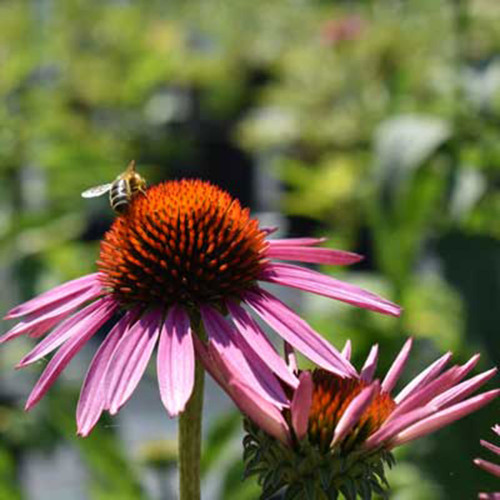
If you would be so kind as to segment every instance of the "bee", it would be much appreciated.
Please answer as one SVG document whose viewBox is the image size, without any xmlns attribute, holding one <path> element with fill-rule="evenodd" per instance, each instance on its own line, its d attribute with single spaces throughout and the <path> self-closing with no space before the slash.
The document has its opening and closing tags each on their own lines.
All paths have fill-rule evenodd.
<svg viewBox="0 0 500 500">
<path fill-rule="evenodd" d="M 144 178 L 137 173 L 135 169 L 135 161 L 131 160 L 125 171 L 116 178 L 113 182 L 96 186 L 88 189 L 81 193 L 82 198 L 92 198 L 101 196 L 109 192 L 109 198 L 110 204 L 115 213 L 120 214 L 124 213 L 128 207 L 131 200 L 138 192 L 145 193 L 146 182 Z"/>
</svg>

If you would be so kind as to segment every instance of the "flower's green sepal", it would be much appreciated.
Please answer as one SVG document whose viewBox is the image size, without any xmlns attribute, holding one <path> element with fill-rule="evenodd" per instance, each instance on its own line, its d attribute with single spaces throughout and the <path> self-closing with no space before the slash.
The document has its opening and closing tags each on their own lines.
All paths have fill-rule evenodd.
<svg viewBox="0 0 500 500">
<path fill-rule="evenodd" d="M 288 447 L 264 432 L 250 421 L 246 419 L 244 423 L 246 434 L 243 441 L 246 477 L 256 475 L 263 490 L 261 500 L 271 499 L 277 493 L 283 490 L 285 500 L 337 500 L 341 494 L 347 500 L 369 500 L 375 495 L 386 497 L 389 486 L 384 471 L 384 465 L 392 466 L 395 460 L 390 453 L 384 450 L 367 453 L 351 449 L 345 456 L 335 447 L 326 451 L 321 450 L 306 438 L 292 447 Z"/>
</svg>

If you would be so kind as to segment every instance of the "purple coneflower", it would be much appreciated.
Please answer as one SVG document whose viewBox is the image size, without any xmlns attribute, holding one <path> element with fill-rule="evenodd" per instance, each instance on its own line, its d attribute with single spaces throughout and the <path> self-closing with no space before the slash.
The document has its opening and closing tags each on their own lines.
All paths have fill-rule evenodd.
<svg viewBox="0 0 500 500">
<path fill-rule="evenodd" d="M 248 418 L 245 423 L 247 434 L 244 440 L 247 474 L 257 474 L 264 489 L 263 498 L 269 498 L 278 491 L 286 489 L 286 498 L 336 498 L 339 491 L 348 499 L 371 498 L 372 493 L 382 494 L 387 483 L 384 474 L 384 463 L 393 464 L 392 449 L 433 432 L 477 410 L 491 401 L 500 393 L 499 389 L 468 397 L 497 373 L 495 368 L 463 381 L 477 363 L 480 355 L 476 355 L 463 365 L 456 365 L 444 370 L 451 357 L 450 351 L 435 361 L 398 392 L 394 394 L 394 388 L 408 359 L 412 343 L 409 338 L 381 382 L 374 378 L 378 355 L 377 345 L 373 347 L 358 376 L 344 377 L 321 368 L 310 371 L 295 371 L 300 381 L 296 389 L 286 389 L 290 405 L 282 408 L 264 399 L 242 380 L 238 378 L 231 361 L 212 347 L 196 342 L 196 347 L 206 368 L 232 398 L 239 408 Z M 342 352 L 347 361 L 350 356 L 350 342 Z"/>
<path fill-rule="evenodd" d="M 355 376 L 352 365 L 282 302 L 257 284 L 261 281 L 296 288 L 336 299 L 367 309 L 397 316 L 401 312 L 397 306 L 367 291 L 306 268 L 273 261 L 277 259 L 335 265 L 355 263 L 361 259 L 358 254 L 318 247 L 323 240 L 314 238 L 268 239 L 270 231 L 259 227 L 258 223 L 238 201 L 217 187 L 199 180 L 180 180 L 159 184 L 134 197 L 126 213 L 116 219 L 102 241 L 98 272 L 63 284 L 11 310 L 5 319 L 20 319 L 19 323 L 0 338 L 4 342 L 24 334 L 37 338 L 52 330 L 17 366 L 23 367 L 38 361 L 57 349 L 28 398 L 25 409 L 30 409 L 39 401 L 79 350 L 105 324 L 114 323 L 92 360 L 83 384 L 77 409 L 77 426 L 79 435 L 87 436 L 105 409 L 114 415 L 130 397 L 142 376 L 154 349 L 158 344 L 157 369 L 161 399 L 169 414 L 175 416 L 182 412 L 193 390 L 195 358 L 193 339 L 202 334 L 221 355 L 232 360 L 239 376 L 265 400 L 284 407 L 287 401 L 281 385 L 274 375 L 290 387 L 297 387 L 298 382 L 254 320 L 241 306 L 246 304 L 285 340 L 321 367 L 340 376 Z"/>
<path fill-rule="evenodd" d="M 474 460 L 475 464 L 486 471 L 500 478 L 500 465 L 478 458 Z M 487 449 L 495 454 L 500 456 L 500 447 L 493 444 L 485 440 L 481 440 L 480 444 Z M 481 500 L 500 500 L 500 492 L 496 492 L 492 493 L 480 493 L 478 497 Z M 499 437 L 500 435 L 500 425 L 496 424 L 492 429 Z"/>
</svg>

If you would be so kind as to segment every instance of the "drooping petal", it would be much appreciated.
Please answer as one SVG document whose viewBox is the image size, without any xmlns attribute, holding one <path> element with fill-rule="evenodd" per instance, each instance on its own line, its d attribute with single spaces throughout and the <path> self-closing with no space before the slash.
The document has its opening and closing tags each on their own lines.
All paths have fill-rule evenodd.
<svg viewBox="0 0 500 500">
<path fill-rule="evenodd" d="M 452 356 L 452 352 L 448 352 L 434 362 L 424 370 L 402 389 L 398 395 L 394 399 L 397 405 L 400 403 L 416 390 L 420 388 L 434 378 L 438 374 L 439 374 L 446 364 L 448 363 Z"/>
<path fill-rule="evenodd" d="M 149 361 L 158 338 L 160 327 L 161 312 L 153 311 L 142 316 L 126 333 L 121 339 L 113 354 L 109 364 L 106 376 L 107 394 L 107 407 L 111 414 L 116 414 L 130 397 L 141 379 Z"/>
<path fill-rule="evenodd" d="M 234 375 L 266 399 L 279 407 L 288 406 L 288 401 L 277 379 L 265 363 L 242 340 L 238 331 L 232 328 L 224 318 L 215 310 L 207 306 L 201 306 L 200 310 L 203 322 L 209 338 L 214 348 L 230 362 L 234 370 L 239 373 Z"/>
<path fill-rule="evenodd" d="M 67 341 L 56 353 L 50 361 L 37 382 L 30 395 L 25 406 L 26 411 L 30 409 L 40 400 L 55 381 L 63 370 L 84 345 L 98 330 L 103 324 L 111 318 L 117 306 L 113 301 L 103 300 L 105 304 L 98 316 L 94 314 L 92 322 L 88 323 L 85 329 L 82 329 Z"/>
<path fill-rule="evenodd" d="M 307 237 L 300 237 L 298 238 L 269 239 L 268 242 L 270 247 L 293 246 L 313 246 L 318 245 L 328 240 L 323 237 L 319 238 Z"/>
<path fill-rule="evenodd" d="M 0 338 L 0 343 L 2 343 L 22 335 L 35 333 L 38 335 L 42 335 L 61 320 L 70 314 L 74 310 L 86 302 L 96 298 L 100 295 L 100 291 L 95 287 L 87 290 L 85 293 L 69 297 L 68 300 L 60 301 L 55 304 L 45 307 L 21 320 L 18 324 Z"/>
<path fill-rule="evenodd" d="M 17 368 L 22 368 L 39 360 L 57 348 L 67 340 L 73 336 L 78 334 L 86 329 L 94 322 L 95 318 L 101 318 L 103 309 L 107 309 L 107 302 L 104 298 L 94 302 L 66 320 L 62 323 L 46 337 L 40 342 L 18 363 Z"/>
<path fill-rule="evenodd" d="M 271 246 L 266 252 L 266 257 L 272 259 L 287 260 L 319 264 L 332 265 L 349 265 L 360 261 L 364 258 L 357 254 L 351 252 L 319 247 L 299 246 L 283 245 Z"/>
<path fill-rule="evenodd" d="M 32 329 L 28 334 L 27 332 L 27 336 L 31 338 L 39 338 L 43 336 L 49 331 L 53 328 L 60 323 L 61 319 L 57 318 L 49 321 Z"/>
<path fill-rule="evenodd" d="M 193 336 L 196 353 L 206 370 L 210 373 L 231 398 L 239 409 L 268 434 L 275 437 L 285 444 L 290 444 L 290 437 L 288 425 L 282 414 L 279 405 L 274 404 L 261 395 L 261 391 L 256 391 L 244 383 L 241 372 L 234 368 L 235 359 L 226 357 L 227 351 L 219 351 L 214 347 L 214 343 L 210 341 L 207 346 L 195 335 Z"/>
<path fill-rule="evenodd" d="M 382 390 L 385 392 L 391 392 L 398 380 L 405 366 L 408 359 L 411 348 L 413 343 L 413 339 L 409 338 L 406 342 L 398 355 L 389 370 L 387 374 L 382 383 Z"/>
<path fill-rule="evenodd" d="M 370 383 L 373 379 L 376 370 L 378 358 L 378 348 L 379 350 L 378 344 L 373 345 L 365 362 L 360 373 L 360 379 L 366 382 Z"/>
<path fill-rule="evenodd" d="M 332 441 L 332 446 L 342 441 L 342 440 L 347 434 L 358 422 L 360 418 L 371 403 L 373 399 L 380 389 L 380 385 L 377 380 L 376 382 L 365 388 L 351 401 L 335 427 L 334 435 Z"/>
<path fill-rule="evenodd" d="M 126 331 L 130 326 L 132 319 L 136 312 L 129 311 L 118 321 L 107 335 L 97 351 L 89 367 L 82 386 L 76 412 L 77 428 L 77 433 L 85 438 L 89 434 L 99 419 L 106 406 L 106 391 L 105 378 L 109 362 L 117 345 Z"/>
<path fill-rule="evenodd" d="M 170 308 L 166 320 L 163 324 L 161 330 L 157 358 L 157 371 L 161 400 L 171 417 L 176 416 L 183 411 L 191 395 L 194 385 L 195 363 L 193 340 L 189 316 L 180 306 L 175 305 Z"/>
<path fill-rule="evenodd" d="M 300 441 L 304 438 L 307 432 L 308 426 L 309 415 L 312 402 L 313 386 L 313 382 L 311 374 L 309 371 L 303 371 L 300 376 L 300 382 L 298 387 L 294 393 L 291 405 L 291 412 L 292 424 L 296 437 Z"/>
<path fill-rule="evenodd" d="M 497 397 L 500 392 L 500 388 L 479 395 L 461 402 L 452 406 L 446 408 L 420 421 L 398 434 L 396 438 L 391 443 L 393 447 L 398 446 L 431 433 L 454 421 L 459 419 L 479 409 L 487 404 Z"/>
<path fill-rule="evenodd" d="M 27 335 L 34 338 L 42 336 L 50 330 L 62 320 L 66 315 L 66 314 L 40 322 L 23 322 L 19 323 L 13 328 L 0 337 L 0 344 L 8 341 L 23 335 Z"/>
<path fill-rule="evenodd" d="M 83 294 L 90 288 L 100 284 L 98 278 L 99 273 L 94 273 L 71 281 L 67 282 L 41 294 L 34 298 L 15 307 L 8 312 L 4 319 L 11 319 L 35 313 L 39 310 L 70 296 Z"/>
<path fill-rule="evenodd" d="M 352 376 L 357 377 L 356 371 L 348 361 L 332 346 L 317 333 L 301 318 L 277 298 L 262 289 L 258 289 L 254 291 L 245 293 L 243 299 L 250 307 L 284 339 L 318 365 L 341 376 Z"/>
<path fill-rule="evenodd" d="M 230 381 L 230 394 L 233 400 L 240 410 L 246 415 L 259 427 L 267 433 L 280 441 L 287 446 L 291 444 L 288 426 L 280 411 L 272 404 L 267 400 L 263 398 L 249 387 L 239 381 Z"/>
<path fill-rule="evenodd" d="M 309 269 L 289 264 L 273 263 L 267 265 L 260 275 L 259 279 L 269 282 L 318 294 L 354 305 L 363 308 L 395 316 L 399 316 L 401 311 L 400 307 L 374 294 L 354 285 L 343 282 Z"/>
<path fill-rule="evenodd" d="M 298 387 L 298 380 L 288 368 L 285 362 L 277 352 L 260 327 L 246 311 L 242 307 L 231 301 L 228 301 L 227 306 L 231 317 L 243 340 L 271 369 L 274 373 L 290 386 L 294 388 Z"/>
<path fill-rule="evenodd" d="M 224 390 L 229 393 L 229 387 L 226 379 L 222 371 L 216 361 L 212 355 L 213 349 L 209 353 L 209 348 L 199 339 L 197 335 L 192 335 L 192 338 L 196 355 L 196 357 L 202 364 L 205 369 Z"/>
</svg>

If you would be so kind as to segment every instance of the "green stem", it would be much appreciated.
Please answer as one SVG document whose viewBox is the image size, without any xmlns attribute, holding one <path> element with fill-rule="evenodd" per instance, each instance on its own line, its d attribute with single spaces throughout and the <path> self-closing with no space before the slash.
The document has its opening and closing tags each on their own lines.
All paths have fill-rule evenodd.
<svg viewBox="0 0 500 500">
<path fill-rule="evenodd" d="M 200 468 L 201 446 L 202 411 L 203 405 L 204 371 L 202 366 L 196 361 L 195 376 L 195 383 L 193 392 L 184 412 L 180 415 L 179 422 L 179 458 L 180 480 L 180 500 L 200 500 Z"/>
</svg>

